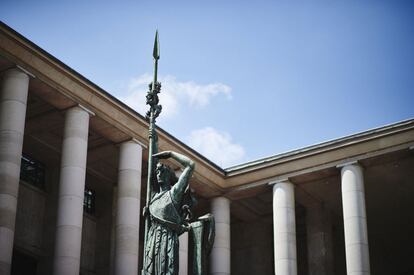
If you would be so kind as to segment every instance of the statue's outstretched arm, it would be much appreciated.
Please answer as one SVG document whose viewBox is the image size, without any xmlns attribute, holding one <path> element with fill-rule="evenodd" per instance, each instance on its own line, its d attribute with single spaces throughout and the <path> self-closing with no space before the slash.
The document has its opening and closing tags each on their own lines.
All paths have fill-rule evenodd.
<svg viewBox="0 0 414 275">
<path fill-rule="evenodd" d="M 171 157 L 182 165 L 184 166 L 184 168 L 183 172 L 180 176 L 177 183 L 172 187 L 172 194 L 173 198 L 176 202 L 180 202 L 181 201 L 186 188 L 189 184 L 189 180 L 193 172 L 195 165 L 194 161 L 193 161 L 186 156 L 183 155 L 175 152 L 169 151 L 164 151 L 153 155 L 154 157 L 162 159 L 170 158 Z"/>
<path fill-rule="evenodd" d="M 194 167 L 194 162 L 186 156 L 172 151 L 164 151 L 153 155 L 153 157 L 160 159 L 164 159 L 171 158 L 175 159 L 175 160 L 185 167 L 189 167 L 193 169 Z"/>
</svg>

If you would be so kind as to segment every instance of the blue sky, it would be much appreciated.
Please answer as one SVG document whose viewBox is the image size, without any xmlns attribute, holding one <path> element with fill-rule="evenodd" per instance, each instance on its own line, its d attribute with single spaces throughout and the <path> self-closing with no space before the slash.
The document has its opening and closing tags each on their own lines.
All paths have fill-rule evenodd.
<svg viewBox="0 0 414 275">
<path fill-rule="evenodd" d="M 107 91 L 143 113 L 146 87 L 152 73 L 152 48 L 155 29 L 160 31 L 161 54 L 159 73 L 163 85 L 161 102 L 164 106 L 159 125 L 215 162 L 224 167 L 306 146 L 414 117 L 414 4 L 406 1 L 195 1 L 14 1 L 3 0 L 0 4 L 0 19 L 38 45 Z"/>
</svg>

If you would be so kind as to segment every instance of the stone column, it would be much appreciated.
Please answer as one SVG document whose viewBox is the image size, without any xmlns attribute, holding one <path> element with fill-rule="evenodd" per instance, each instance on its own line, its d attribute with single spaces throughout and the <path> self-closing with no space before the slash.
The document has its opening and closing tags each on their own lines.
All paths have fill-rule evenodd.
<svg viewBox="0 0 414 275">
<path fill-rule="evenodd" d="M 179 238 L 179 275 L 188 275 L 188 232 L 184 232 Z"/>
<path fill-rule="evenodd" d="M 210 274 L 215 275 L 230 275 L 231 265 L 231 261 L 230 230 L 230 200 L 224 197 L 217 197 L 212 200 L 211 205 L 211 210 L 215 220 L 215 238 L 210 258 Z"/>
<path fill-rule="evenodd" d="M 323 207 L 322 203 L 316 202 L 311 205 L 307 205 L 306 210 L 306 218 L 307 240 L 308 261 L 309 275 L 329 275 L 334 273 L 333 266 L 332 226 L 329 212 Z"/>
<path fill-rule="evenodd" d="M 295 207 L 294 188 L 293 184 L 286 180 L 287 181 L 277 182 L 273 187 L 273 211 L 274 245 L 274 256 L 275 274 L 280 275 L 297 275 L 297 262 L 296 239 Z"/>
<path fill-rule="evenodd" d="M 119 159 L 117 203 L 117 211 L 115 223 L 115 241 L 114 270 L 116 275 L 138 275 L 139 230 L 140 212 L 141 177 L 142 155 L 142 147 L 134 141 L 129 141 L 121 144 L 120 149 Z"/>
<path fill-rule="evenodd" d="M 362 168 L 357 162 L 346 164 L 341 167 L 341 185 L 342 193 L 343 215 L 344 221 L 345 243 L 347 274 L 358 275 L 370 275 L 370 269 L 368 242 L 367 225 L 365 203 L 365 198 L 363 174 Z"/>
<path fill-rule="evenodd" d="M 3 72 L 0 87 L 0 274 L 10 274 L 13 246 L 18 192 L 20 175 L 20 169 L 22 149 L 24 133 L 25 119 L 29 80 L 29 76 L 17 68 L 13 68 Z"/>
<path fill-rule="evenodd" d="M 55 246 L 55 252 L 53 270 L 54 275 L 72 275 L 79 274 L 80 265 L 81 243 L 83 212 L 83 205 L 85 184 L 86 166 L 89 120 L 89 113 L 84 109 L 77 106 L 66 111 L 65 118 L 64 132 L 62 148 L 60 178 L 59 182 L 58 203 Z"/>
</svg>

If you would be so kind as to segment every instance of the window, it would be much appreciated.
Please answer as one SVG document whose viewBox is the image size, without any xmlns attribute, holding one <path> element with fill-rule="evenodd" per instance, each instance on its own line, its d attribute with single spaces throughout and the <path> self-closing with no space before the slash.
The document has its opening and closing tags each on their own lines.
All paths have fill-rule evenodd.
<svg viewBox="0 0 414 275">
<path fill-rule="evenodd" d="M 84 211 L 89 214 L 94 214 L 95 212 L 95 191 L 86 187 L 84 193 L 84 201 L 83 208 L 84 206 Z"/>
<path fill-rule="evenodd" d="M 44 189 L 45 185 L 45 168 L 44 164 L 40 162 L 25 154 L 22 154 L 21 160 L 20 179 L 32 185 L 41 189 Z"/>
</svg>

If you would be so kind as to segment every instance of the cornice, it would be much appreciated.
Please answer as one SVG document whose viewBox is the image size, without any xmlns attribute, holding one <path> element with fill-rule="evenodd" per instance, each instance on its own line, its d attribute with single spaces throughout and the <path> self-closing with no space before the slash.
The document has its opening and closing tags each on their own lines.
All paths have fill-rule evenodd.
<svg viewBox="0 0 414 275">
<path fill-rule="evenodd" d="M 313 145 L 294 150 L 260 159 L 224 169 L 228 178 L 234 176 L 244 173 L 261 169 L 279 164 L 284 162 L 311 156 L 334 150 L 339 150 L 346 147 L 383 137 L 389 136 L 414 129 L 414 119 L 410 119 L 391 124 L 365 131 Z"/>
</svg>

